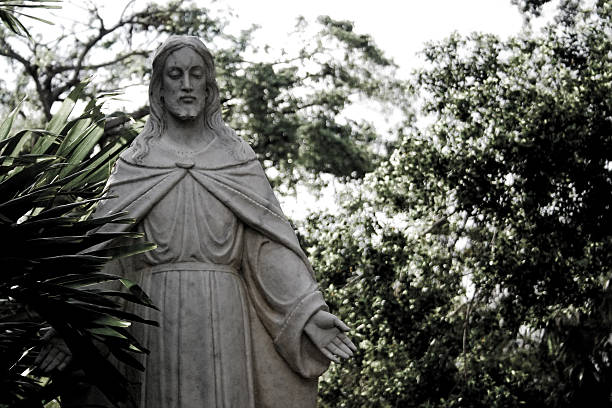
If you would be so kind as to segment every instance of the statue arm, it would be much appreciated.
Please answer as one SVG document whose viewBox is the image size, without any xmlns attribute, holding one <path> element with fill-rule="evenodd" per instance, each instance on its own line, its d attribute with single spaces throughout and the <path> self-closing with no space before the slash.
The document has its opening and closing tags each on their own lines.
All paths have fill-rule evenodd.
<svg viewBox="0 0 612 408">
<path fill-rule="evenodd" d="M 328 308 L 309 269 L 301 258 L 291 250 L 253 230 L 247 229 L 245 233 L 245 251 L 243 261 L 243 272 L 252 303 L 259 319 L 266 329 L 279 353 L 294 371 L 307 378 L 316 377 L 326 370 L 330 360 L 338 361 L 337 355 L 344 358 L 351 356 L 354 346 L 344 333 L 349 328 L 336 317 L 328 312 Z"/>
<path fill-rule="evenodd" d="M 268 340 L 293 371 L 305 378 L 315 378 L 324 372 L 329 364 L 329 359 L 322 354 L 305 333 L 304 329 L 308 320 L 320 310 L 327 311 L 328 308 L 309 270 L 301 259 L 293 251 L 250 228 L 246 228 L 244 239 L 245 243 L 242 266 L 242 270 L 250 300 L 258 318 L 268 335 Z"/>
</svg>

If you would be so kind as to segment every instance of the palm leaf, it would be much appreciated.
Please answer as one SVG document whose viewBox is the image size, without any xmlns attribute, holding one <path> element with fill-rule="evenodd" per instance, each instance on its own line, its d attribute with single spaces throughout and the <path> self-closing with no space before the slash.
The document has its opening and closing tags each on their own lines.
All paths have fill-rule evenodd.
<svg viewBox="0 0 612 408">
<path fill-rule="evenodd" d="M 98 233 L 91 230 L 109 223 L 134 222 L 120 213 L 96 219 L 91 217 L 115 158 L 133 135 L 129 132 L 92 153 L 102 134 L 104 118 L 97 103 L 93 101 L 73 120 L 76 102 L 82 94 L 85 82 L 71 92 L 44 130 L 26 129 L 13 132 L 14 118 L 19 108 L 14 109 L 0 125 L 0 233 L 9 239 L 0 249 L 1 274 L 0 287 L 0 341 L 0 368 L 6 375 L 0 381 L 0 405 L 36 407 L 56 397 L 61 387 L 59 383 L 52 380 L 44 387 L 34 377 L 22 376 L 23 371 L 34 368 L 34 357 L 42 342 L 42 333 L 51 326 L 62 336 L 91 381 L 97 384 L 112 402 L 118 403 L 129 398 L 123 375 L 106 359 L 103 349 L 107 349 L 122 362 L 142 369 L 142 365 L 131 354 L 147 352 L 124 328 L 130 322 L 155 325 L 157 323 L 121 309 L 120 304 L 130 302 L 147 307 L 154 307 L 151 301 L 138 285 L 114 275 L 100 272 L 104 263 L 113 258 L 135 254 L 151 249 L 155 245 L 141 241 L 141 233 Z M 124 287 L 124 291 L 98 286 L 112 282 Z M 22 150 L 35 137 L 35 144 L 26 155 Z"/>
<path fill-rule="evenodd" d="M 62 7 L 47 3 L 56 3 L 62 0 L 0 0 L 0 20 L 14 33 L 21 36 L 30 37 L 30 34 L 24 25 L 19 20 L 16 16 L 17 15 L 29 18 L 52 25 L 52 22 L 29 14 L 25 14 L 17 10 L 19 8 L 57 9 Z"/>
<path fill-rule="evenodd" d="M 3 141 L 8 138 L 11 129 L 14 121 L 15 117 L 19 111 L 23 102 L 23 99 L 9 114 L 2 122 L 0 125 L 0 141 Z M 1 10 L 0 15 L 1 17 Z"/>
</svg>

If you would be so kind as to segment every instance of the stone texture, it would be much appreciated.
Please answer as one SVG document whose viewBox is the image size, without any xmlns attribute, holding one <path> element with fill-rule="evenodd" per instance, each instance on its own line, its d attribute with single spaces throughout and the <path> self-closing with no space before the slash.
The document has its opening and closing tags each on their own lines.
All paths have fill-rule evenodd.
<svg viewBox="0 0 612 408">
<path fill-rule="evenodd" d="M 338 319 L 330 314 L 314 279 L 312 269 L 251 148 L 222 122 L 212 56 L 198 38 L 174 36 L 165 42 L 155 54 L 150 91 L 151 117 L 131 147 L 122 153 L 109 181 L 107 195 L 118 197 L 103 201 L 96 214 L 100 216 L 124 210 L 137 221 L 136 228 L 159 246 L 151 252 L 109 264 L 106 272 L 121 274 L 140 284 L 159 307 L 159 312 L 149 309 L 136 310 L 147 318 L 159 321 L 161 327 L 134 326 L 134 335 L 152 352 L 144 361 L 145 373 L 124 369 L 134 388 L 135 398 L 141 408 L 234 407 L 315 407 L 317 377 L 325 371 L 331 359 L 350 356 L 355 348 L 343 332 L 349 329 Z M 115 224 L 104 227 L 108 231 L 117 231 L 134 226 Z"/>
</svg>

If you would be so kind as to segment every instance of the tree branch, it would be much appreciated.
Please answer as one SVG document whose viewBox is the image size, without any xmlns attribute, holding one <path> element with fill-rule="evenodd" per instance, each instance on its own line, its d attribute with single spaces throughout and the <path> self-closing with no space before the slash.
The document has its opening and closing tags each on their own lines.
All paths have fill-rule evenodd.
<svg viewBox="0 0 612 408">
<path fill-rule="evenodd" d="M 84 65 L 79 68 L 82 70 L 87 70 L 96 69 L 108 66 L 120 62 L 133 56 L 137 56 L 137 55 L 146 57 L 151 53 L 148 51 L 134 51 L 120 56 L 113 60 L 101 63 L 89 65 Z M 54 67 L 53 71 L 55 74 L 68 71 L 76 70 L 79 67 L 72 65 L 63 65 Z"/>
<path fill-rule="evenodd" d="M 36 90 L 42 103 L 43 112 L 48 121 L 51 117 L 51 111 L 50 113 L 51 106 L 48 99 L 48 94 L 43 87 L 40 81 L 38 69 L 38 66 L 31 64 L 28 60 L 18 53 L 6 42 L 5 38 L 0 37 L 0 55 L 5 56 L 16 61 L 17 61 L 23 65 L 26 72 L 34 81 Z"/>
<path fill-rule="evenodd" d="M 4 38 L 0 36 L 0 56 L 4 56 L 17 61 L 23 65 L 26 70 L 31 69 L 31 65 L 29 61 L 19 54 L 14 51 L 12 47 L 8 44 Z"/>
<path fill-rule="evenodd" d="M 126 12 L 130 6 L 132 6 L 134 4 L 135 0 L 130 0 L 125 6 L 120 16 L 119 20 L 122 21 Z"/>
<path fill-rule="evenodd" d="M 156 13 L 152 13 L 149 11 L 138 12 L 130 16 L 126 20 L 121 19 L 113 26 L 107 29 L 103 25 L 98 29 L 98 33 L 96 36 L 92 37 L 84 44 L 84 48 L 78 56 L 76 65 L 74 68 L 74 73 L 73 78 L 78 78 L 79 72 L 87 66 L 83 65 L 84 60 L 91 49 L 101 40 L 106 36 L 112 33 L 122 27 L 130 24 L 137 25 L 146 25 L 149 23 L 145 20 L 140 19 L 150 19 L 156 15 L 164 12 L 161 10 Z M 92 12 L 97 12 L 97 8 L 96 11 L 92 10 Z"/>
<path fill-rule="evenodd" d="M 476 288 L 474 293 L 468 303 L 465 314 L 464 319 L 462 338 L 462 346 L 463 364 L 464 364 L 463 371 L 464 379 L 467 383 L 468 375 L 467 350 L 469 338 L 469 334 L 470 320 L 473 307 L 479 293 L 479 288 Z"/>
<path fill-rule="evenodd" d="M 147 51 L 134 51 L 117 58 L 114 60 L 98 64 L 84 65 L 84 60 L 95 45 L 105 37 L 115 31 L 124 26 L 131 24 L 145 24 L 138 19 L 145 17 L 151 17 L 151 13 L 140 12 L 134 14 L 127 19 L 118 21 L 115 25 L 107 29 L 101 21 L 97 35 L 90 38 L 84 45 L 82 50 L 79 54 L 75 65 L 69 66 L 55 66 L 49 69 L 47 81 L 50 84 L 53 77 L 59 73 L 73 71 L 72 78 L 63 85 L 49 92 L 55 102 L 61 94 L 80 82 L 80 75 L 83 70 L 90 69 L 95 69 L 108 66 L 126 59 L 132 56 L 139 55 L 146 56 L 150 53 Z M 95 7 L 89 11 L 100 18 L 96 8 Z"/>
<path fill-rule="evenodd" d="M 69 80 L 64 84 L 56 88 L 52 91 L 51 90 L 50 94 L 52 101 L 54 101 L 59 100 L 59 96 L 64 92 L 70 89 L 81 82 L 77 79 L 73 78 Z M 50 84 L 52 76 L 46 79 Z"/>
<path fill-rule="evenodd" d="M 22 65 L 25 72 L 34 82 L 40 104 L 47 119 L 51 117 L 50 113 L 52 104 L 60 98 L 62 94 L 81 81 L 85 72 L 98 69 L 111 67 L 115 64 L 125 63 L 129 58 L 139 56 L 147 57 L 150 51 L 140 49 L 136 50 L 129 49 L 119 55 L 113 56 L 111 60 L 94 63 L 88 63 L 91 52 L 113 33 L 117 33 L 122 29 L 157 27 L 164 24 L 178 8 L 182 6 L 183 1 L 175 1 L 165 7 L 150 6 L 141 11 L 130 11 L 133 1 L 129 1 L 125 6 L 118 21 L 110 26 L 106 26 L 98 9 L 93 3 L 87 9 L 94 26 L 87 36 L 62 33 L 58 40 L 53 41 L 54 46 L 48 46 L 44 43 L 34 43 L 33 57 L 16 52 L 0 34 L 0 55 L 17 62 Z M 63 64 L 53 63 L 40 67 L 35 64 L 36 58 L 42 52 L 52 52 L 56 49 L 57 41 L 61 41 L 74 36 L 76 43 L 70 54 Z M 33 44 L 27 44 L 31 49 Z M 84 37 L 83 41 L 78 40 Z"/>
<path fill-rule="evenodd" d="M 92 8 L 88 10 L 96 17 L 100 24 L 100 29 L 98 29 L 102 32 L 106 30 L 104 23 L 104 21 L 100 15 L 99 12 L 98 8 L 92 3 Z"/>
</svg>

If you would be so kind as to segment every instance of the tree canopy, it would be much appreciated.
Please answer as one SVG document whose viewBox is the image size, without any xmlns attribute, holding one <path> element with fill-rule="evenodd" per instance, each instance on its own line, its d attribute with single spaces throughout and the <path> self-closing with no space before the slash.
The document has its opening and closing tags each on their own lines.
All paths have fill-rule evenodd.
<svg viewBox="0 0 612 408">
<path fill-rule="evenodd" d="M 323 383 L 322 406 L 443 406 L 537 406 L 541 407 L 608 406 L 610 401 L 612 312 L 610 300 L 612 182 L 611 169 L 612 145 L 611 54 L 610 25 L 612 9 L 608 1 L 589 5 L 563 1 L 554 20 L 539 33 L 526 32 L 504 41 L 489 34 L 454 35 L 423 50 L 429 66 L 416 72 L 413 83 L 424 105 L 421 114 L 431 118 L 431 125 L 422 129 L 408 122 L 399 132 L 400 144 L 389 159 L 344 194 L 341 213 L 313 215 L 304 227 L 304 243 L 309 247 L 328 297 L 354 327 L 362 353 L 347 367 L 334 367 Z"/>
</svg>

